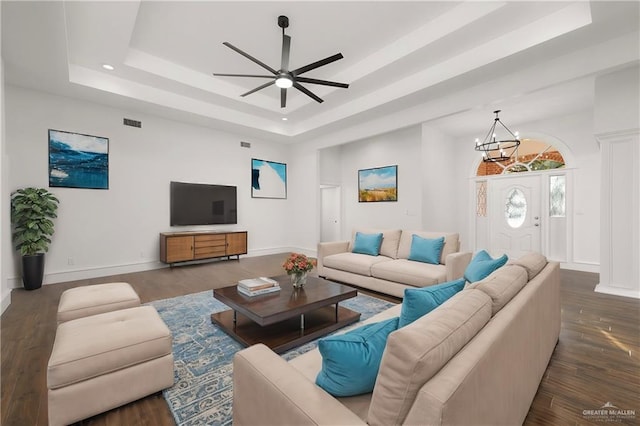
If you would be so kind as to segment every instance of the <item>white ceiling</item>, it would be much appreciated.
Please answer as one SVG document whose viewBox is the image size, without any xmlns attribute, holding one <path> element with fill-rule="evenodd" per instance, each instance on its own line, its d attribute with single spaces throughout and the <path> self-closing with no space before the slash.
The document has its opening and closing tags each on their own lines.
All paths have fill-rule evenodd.
<svg viewBox="0 0 640 426">
<path fill-rule="evenodd" d="M 85 1 L 13 2 L 2 0 L 2 53 L 7 83 L 200 124 L 270 140 L 293 142 L 313 140 L 326 144 L 339 143 L 427 121 L 455 137 L 483 131 L 491 124 L 493 109 L 502 109 L 501 118 L 511 126 L 593 107 L 593 84 L 595 76 L 639 62 L 640 2 L 469 2 L 369 1 L 197 2 L 159 1 L 89 2 Z M 309 72 L 304 76 L 350 83 L 349 89 L 303 84 L 326 101 L 320 104 L 294 89 L 289 89 L 287 108 L 280 109 L 279 89 L 272 86 L 241 99 L 239 95 L 265 82 L 261 79 L 214 77 L 212 73 L 263 74 L 262 68 L 221 44 L 227 41 L 278 70 L 282 38 L 276 17 L 286 15 L 291 21 L 286 33 L 292 37 L 291 68 L 296 68 L 340 52 L 344 59 Z M 102 69 L 105 62 L 116 67 L 112 72 Z"/>
</svg>

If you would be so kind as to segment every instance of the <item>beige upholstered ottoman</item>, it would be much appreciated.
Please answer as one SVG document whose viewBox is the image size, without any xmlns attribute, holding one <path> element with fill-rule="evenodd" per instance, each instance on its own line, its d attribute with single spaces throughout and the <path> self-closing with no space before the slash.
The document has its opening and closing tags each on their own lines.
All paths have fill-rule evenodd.
<svg viewBox="0 0 640 426">
<path fill-rule="evenodd" d="M 114 408 L 172 386 L 174 381 L 174 376 L 171 333 L 155 309 L 150 306 L 143 306 L 89 316 L 62 323 L 58 327 L 47 371 L 49 425 L 54 426 L 70 424 Z"/>
<path fill-rule="evenodd" d="M 88 316 L 122 309 L 140 306 L 140 300 L 137 294 L 130 284 L 123 282 L 118 282 L 78 287 L 70 289 L 63 292 L 61 296 L 58 308 L 57 319 L 58 324 L 71 320 Z"/>
</svg>

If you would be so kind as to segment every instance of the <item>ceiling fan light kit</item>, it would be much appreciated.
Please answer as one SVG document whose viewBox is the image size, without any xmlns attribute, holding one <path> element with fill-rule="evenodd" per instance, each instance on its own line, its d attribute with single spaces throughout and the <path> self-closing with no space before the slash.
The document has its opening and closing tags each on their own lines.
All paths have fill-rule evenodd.
<svg viewBox="0 0 640 426">
<path fill-rule="evenodd" d="M 282 49 L 280 70 L 276 70 L 238 48 L 227 42 L 222 43 L 226 46 L 270 72 L 272 75 L 242 74 L 228 74 L 214 73 L 213 76 L 234 77 L 265 78 L 271 80 L 239 96 L 244 97 L 275 84 L 280 89 L 281 99 L 281 108 L 285 108 L 287 99 L 287 89 L 293 87 L 313 99 L 319 103 L 323 103 L 322 99 L 299 83 L 315 84 L 334 87 L 344 88 L 348 88 L 349 84 L 304 77 L 300 77 L 300 75 L 343 58 L 341 53 L 336 54 L 323 59 L 293 70 L 289 70 L 289 57 L 290 53 L 291 37 L 285 34 L 285 30 L 289 25 L 289 21 L 288 17 L 282 15 L 278 17 L 278 25 L 282 30 Z"/>
</svg>

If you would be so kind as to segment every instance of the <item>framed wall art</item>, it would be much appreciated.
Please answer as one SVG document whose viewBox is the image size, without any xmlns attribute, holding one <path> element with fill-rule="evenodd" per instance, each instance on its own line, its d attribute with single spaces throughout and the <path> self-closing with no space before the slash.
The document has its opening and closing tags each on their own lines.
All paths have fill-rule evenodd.
<svg viewBox="0 0 640 426">
<path fill-rule="evenodd" d="M 49 129 L 48 133 L 49 163 L 49 187 L 85 188 L 90 189 L 109 189 L 109 138 Z"/>
<path fill-rule="evenodd" d="M 251 197 L 256 198 L 287 199 L 287 164 L 259 159 L 252 159 L 251 164 L 252 180 Z"/>
<path fill-rule="evenodd" d="M 358 170 L 358 202 L 395 202 L 398 200 L 397 195 L 397 165 Z"/>
</svg>

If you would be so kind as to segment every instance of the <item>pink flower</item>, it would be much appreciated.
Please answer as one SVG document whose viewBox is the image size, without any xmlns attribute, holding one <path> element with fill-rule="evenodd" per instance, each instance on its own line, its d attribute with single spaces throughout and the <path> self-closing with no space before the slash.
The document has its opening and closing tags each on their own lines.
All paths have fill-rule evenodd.
<svg viewBox="0 0 640 426">
<path fill-rule="evenodd" d="M 288 274 L 291 274 L 303 272 L 307 272 L 317 265 L 317 260 L 308 258 L 306 255 L 298 253 L 291 253 L 287 259 L 284 262 L 282 266 L 286 270 Z"/>
</svg>

